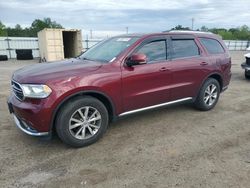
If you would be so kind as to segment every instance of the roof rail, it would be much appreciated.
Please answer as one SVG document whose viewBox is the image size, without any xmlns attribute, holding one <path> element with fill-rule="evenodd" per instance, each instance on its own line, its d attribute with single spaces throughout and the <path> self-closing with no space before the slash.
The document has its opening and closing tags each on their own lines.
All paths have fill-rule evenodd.
<svg viewBox="0 0 250 188">
<path fill-rule="evenodd" d="M 211 32 L 206 32 L 200 31 L 186 30 L 171 30 L 166 32 L 173 32 L 186 33 L 200 33 L 203 34 L 201 33 L 206 34 L 214 34 Z"/>
</svg>

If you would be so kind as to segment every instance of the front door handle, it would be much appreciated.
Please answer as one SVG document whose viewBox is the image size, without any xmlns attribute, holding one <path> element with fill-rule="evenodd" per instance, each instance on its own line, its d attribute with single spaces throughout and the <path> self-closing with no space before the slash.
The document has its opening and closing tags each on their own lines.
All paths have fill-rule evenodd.
<svg viewBox="0 0 250 188">
<path fill-rule="evenodd" d="M 200 65 L 204 66 L 209 64 L 206 62 L 202 62 L 201 61 Z"/>
</svg>

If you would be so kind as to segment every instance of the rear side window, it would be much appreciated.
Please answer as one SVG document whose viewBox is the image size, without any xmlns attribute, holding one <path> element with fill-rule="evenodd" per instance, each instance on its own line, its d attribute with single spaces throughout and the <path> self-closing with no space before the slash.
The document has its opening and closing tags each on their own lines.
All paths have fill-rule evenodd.
<svg viewBox="0 0 250 188">
<path fill-rule="evenodd" d="M 222 46 L 217 40 L 208 38 L 200 38 L 201 43 L 202 43 L 210 54 L 217 54 L 224 53 L 224 50 Z"/>
<path fill-rule="evenodd" d="M 173 47 L 172 58 L 182 58 L 187 57 L 198 56 L 199 54 L 199 49 L 194 40 L 192 39 L 173 39 L 172 42 Z"/>
<path fill-rule="evenodd" d="M 146 55 L 149 63 L 155 61 L 166 60 L 166 44 L 165 40 L 162 40 L 158 41 L 154 41 L 146 44 L 139 49 L 136 53 L 142 53 Z"/>
</svg>

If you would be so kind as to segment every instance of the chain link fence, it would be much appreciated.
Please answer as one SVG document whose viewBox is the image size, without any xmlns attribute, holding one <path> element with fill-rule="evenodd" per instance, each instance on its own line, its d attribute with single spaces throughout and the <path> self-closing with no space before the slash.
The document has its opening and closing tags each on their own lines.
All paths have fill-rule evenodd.
<svg viewBox="0 0 250 188">
<path fill-rule="evenodd" d="M 38 38 L 28 37 L 0 37 L 0 55 L 7 55 L 9 59 L 14 58 L 16 58 L 16 50 L 21 49 L 28 49 L 32 50 L 33 57 L 37 58 L 38 56 L 39 58 L 39 51 L 38 42 Z"/>
<path fill-rule="evenodd" d="M 18 37 L 0 37 L 0 55 L 7 55 L 9 59 L 10 58 L 16 58 L 16 54 L 15 50 L 20 49 L 31 49 L 34 57 L 36 58 L 40 56 L 39 55 L 38 38 Z M 224 40 L 225 43 L 229 50 L 236 50 L 234 51 L 246 50 L 250 45 L 250 41 L 238 40 Z M 104 39 L 88 39 L 88 38 L 82 41 L 83 51 L 87 50 Z"/>
<path fill-rule="evenodd" d="M 105 39 L 87 39 L 82 41 L 83 47 L 83 51 L 86 51 L 87 50 L 96 44 L 102 41 L 103 40 Z"/>
<path fill-rule="evenodd" d="M 225 43 L 229 50 L 236 50 L 234 51 L 242 50 L 246 50 L 250 45 L 250 41 L 238 40 L 224 40 Z"/>
</svg>

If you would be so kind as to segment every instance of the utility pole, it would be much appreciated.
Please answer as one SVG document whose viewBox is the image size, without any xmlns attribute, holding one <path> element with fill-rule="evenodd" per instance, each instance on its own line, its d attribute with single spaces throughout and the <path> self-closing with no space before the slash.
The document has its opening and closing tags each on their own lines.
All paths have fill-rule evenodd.
<svg viewBox="0 0 250 188">
<path fill-rule="evenodd" d="M 11 55 L 10 42 L 11 39 L 9 39 L 8 32 L 7 30 L 7 39 L 5 39 L 7 42 L 8 49 L 9 55 L 10 60 L 12 58 Z"/>
<path fill-rule="evenodd" d="M 126 27 L 126 34 L 128 34 L 128 27 Z"/>
<path fill-rule="evenodd" d="M 86 36 L 86 50 L 85 51 L 89 49 L 89 44 L 88 33 Z"/>
<path fill-rule="evenodd" d="M 193 18 L 191 19 L 192 23 L 192 30 L 194 30 L 194 23 L 195 19 Z"/>
<path fill-rule="evenodd" d="M 93 37 L 93 32 L 91 28 L 90 30 L 90 39 L 94 38 Z"/>
</svg>

